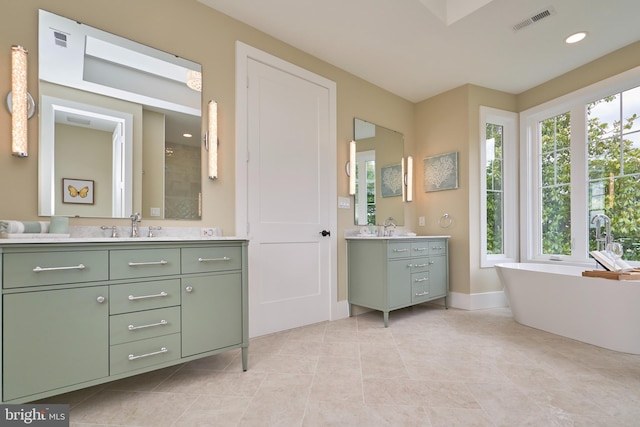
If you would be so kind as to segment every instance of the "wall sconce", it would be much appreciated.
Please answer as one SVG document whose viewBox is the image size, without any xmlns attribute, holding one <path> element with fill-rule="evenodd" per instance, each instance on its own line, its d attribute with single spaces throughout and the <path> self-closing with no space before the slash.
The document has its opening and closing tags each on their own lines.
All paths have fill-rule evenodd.
<svg viewBox="0 0 640 427">
<path fill-rule="evenodd" d="M 351 140 L 349 147 L 349 161 L 347 165 L 347 174 L 349 177 L 349 195 L 356 195 L 356 144 L 355 140 Z"/>
<path fill-rule="evenodd" d="M 7 97 L 7 107 L 12 116 L 12 155 L 19 157 L 28 157 L 27 144 L 27 120 L 35 115 L 35 102 L 33 98 L 27 91 L 27 50 L 20 46 L 12 46 L 12 58 L 11 62 L 12 66 L 12 88 Z"/>
<path fill-rule="evenodd" d="M 218 161 L 217 157 L 218 141 L 217 116 L 217 102 L 211 100 L 208 104 L 208 130 L 205 136 L 205 147 L 208 152 L 208 175 L 209 179 L 213 180 L 217 179 L 218 173 Z"/>
<path fill-rule="evenodd" d="M 410 202 L 412 201 L 413 193 L 413 160 L 412 156 L 408 156 L 406 160 L 406 170 L 405 167 L 405 162 L 403 157 L 402 164 L 402 174 L 404 182 L 403 189 L 403 201 Z"/>
</svg>

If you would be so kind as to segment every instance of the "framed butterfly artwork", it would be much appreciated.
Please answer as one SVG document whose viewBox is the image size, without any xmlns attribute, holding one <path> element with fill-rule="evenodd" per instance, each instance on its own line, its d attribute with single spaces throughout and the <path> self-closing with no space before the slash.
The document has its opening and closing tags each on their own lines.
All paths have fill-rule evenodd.
<svg viewBox="0 0 640 427">
<path fill-rule="evenodd" d="M 94 181 L 82 179 L 62 178 L 62 185 L 63 203 L 82 204 L 94 204 Z"/>
</svg>

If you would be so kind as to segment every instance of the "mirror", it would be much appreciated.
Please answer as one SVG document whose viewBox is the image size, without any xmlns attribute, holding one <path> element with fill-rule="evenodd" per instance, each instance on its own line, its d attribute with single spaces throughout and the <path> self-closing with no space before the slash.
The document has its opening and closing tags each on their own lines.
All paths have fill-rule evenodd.
<svg viewBox="0 0 640 427">
<path fill-rule="evenodd" d="M 355 225 L 382 225 L 387 218 L 393 218 L 396 225 L 404 226 L 404 204 L 402 200 L 402 187 L 404 183 L 402 175 L 402 163 L 404 152 L 404 138 L 401 133 L 355 118 L 354 123 L 354 138 L 356 142 L 356 172 Z"/>
<path fill-rule="evenodd" d="M 56 215 L 86 217 L 127 218 L 134 212 L 140 212 L 145 219 L 201 219 L 201 65 L 54 14 L 39 10 L 39 66 L 40 122 L 38 195 L 40 216 Z"/>
</svg>

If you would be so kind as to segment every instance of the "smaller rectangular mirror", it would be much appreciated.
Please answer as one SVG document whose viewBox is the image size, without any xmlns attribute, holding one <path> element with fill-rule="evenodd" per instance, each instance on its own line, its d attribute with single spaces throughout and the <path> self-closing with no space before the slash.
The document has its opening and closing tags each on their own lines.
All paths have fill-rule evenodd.
<svg viewBox="0 0 640 427">
<path fill-rule="evenodd" d="M 402 175 L 402 161 L 404 153 L 404 138 L 402 134 L 355 117 L 354 122 L 354 138 L 356 142 L 356 172 L 355 225 L 382 225 L 386 219 L 391 218 L 396 225 L 404 226 L 404 204 L 402 200 L 402 187 L 404 183 Z"/>
</svg>

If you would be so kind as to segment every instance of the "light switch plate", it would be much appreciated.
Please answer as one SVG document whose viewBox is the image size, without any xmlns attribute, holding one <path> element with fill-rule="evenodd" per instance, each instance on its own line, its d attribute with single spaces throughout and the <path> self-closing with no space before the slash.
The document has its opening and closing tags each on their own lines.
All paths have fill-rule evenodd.
<svg viewBox="0 0 640 427">
<path fill-rule="evenodd" d="M 425 226 L 425 218 L 424 216 L 421 216 L 418 218 L 419 226 Z"/>
<path fill-rule="evenodd" d="M 338 207 L 342 209 L 349 209 L 351 204 L 350 203 L 350 198 L 348 197 L 339 197 L 338 200 Z"/>
</svg>

